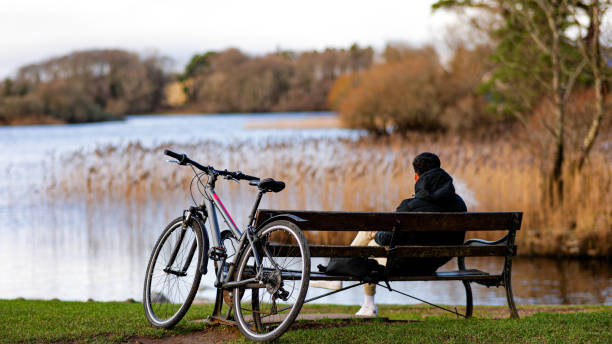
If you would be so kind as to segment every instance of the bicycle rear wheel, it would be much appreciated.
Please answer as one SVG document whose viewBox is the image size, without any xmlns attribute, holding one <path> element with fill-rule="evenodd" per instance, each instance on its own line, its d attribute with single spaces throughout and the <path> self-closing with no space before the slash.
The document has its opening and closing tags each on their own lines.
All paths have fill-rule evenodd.
<svg viewBox="0 0 612 344">
<path fill-rule="evenodd" d="M 301 230 L 293 223 L 281 220 L 270 223 L 256 233 L 254 242 L 256 247 L 256 251 L 262 263 L 262 284 L 254 284 L 234 289 L 234 302 L 235 314 L 238 326 L 243 335 L 252 341 L 271 341 L 281 336 L 289 327 L 300 312 L 307 291 L 310 271 L 310 255 L 308 246 Z M 253 251 L 253 247 L 249 244 L 242 255 L 238 267 L 236 275 L 236 281 L 244 280 L 255 277 L 257 273 Z"/>
<path fill-rule="evenodd" d="M 146 272 L 143 295 L 144 312 L 148 320 L 154 327 L 168 329 L 177 324 L 187 312 L 197 292 L 202 275 L 199 270 L 201 263 L 203 250 L 208 246 L 207 237 L 202 234 L 204 229 L 200 225 L 198 221 L 193 220 L 184 227 L 183 218 L 179 217 L 171 222 L 162 233 L 153 249 Z"/>
</svg>

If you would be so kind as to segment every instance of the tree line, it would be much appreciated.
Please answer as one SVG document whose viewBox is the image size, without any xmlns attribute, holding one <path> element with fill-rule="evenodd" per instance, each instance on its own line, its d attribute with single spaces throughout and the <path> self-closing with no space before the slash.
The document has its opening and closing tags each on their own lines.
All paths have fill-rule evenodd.
<svg viewBox="0 0 612 344">
<path fill-rule="evenodd" d="M 38 63 L 27 65 L 19 69 L 14 79 L 6 78 L 0 88 L 0 123 L 45 122 L 56 122 L 77 123 L 121 118 L 126 114 L 152 112 L 164 104 L 164 89 L 169 79 L 166 58 L 154 55 L 144 57 L 134 53 L 120 50 L 87 50 L 73 53 Z"/>
<path fill-rule="evenodd" d="M 322 51 L 309 51 L 298 53 L 290 51 L 279 51 L 261 56 L 251 57 L 237 49 L 229 49 L 219 52 L 209 52 L 194 56 L 179 77 L 186 95 L 189 108 L 199 112 L 217 113 L 222 112 L 312 111 L 328 109 L 327 95 L 335 79 L 341 75 L 366 69 L 372 64 L 374 52 L 371 47 L 362 48 L 355 44 L 348 49 L 326 49 Z"/>
<path fill-rule="evenodd" d="M 62 122 L 73 123 L 117 119 L 129 114 L 147 113 L 165 111 L 201 112 L 208 113 L 291 111 L 314 111 L 328 109 L 327 98 L 328 92 L 336 78 L 341 75 L 366 69 L 372 64 L 374 52 L 370 46 L 362 48 L 355 44 L 347 49 L 330 49 L 303 52 L 279 51 L 261 56 L 251 56 L 235 48 L 194 55 L 182 73 L 171 72 L 168 58 L 155 55 L 141 56 L 132 52 L 120 50 L 90 50 L 77 52 L 20 68 L 15 78 L 5 80 L 0 86 L 0 124 L 39 122 Z M 169 101 L 169 90 L 175 90 L 178 83 L 183 100 L 176 102 Z"/>
</svg>

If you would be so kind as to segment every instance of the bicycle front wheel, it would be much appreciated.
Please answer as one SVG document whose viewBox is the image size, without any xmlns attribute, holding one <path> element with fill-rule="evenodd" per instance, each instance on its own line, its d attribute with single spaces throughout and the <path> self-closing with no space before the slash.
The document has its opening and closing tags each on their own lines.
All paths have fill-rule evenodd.
<svg viewBox="0 0 612 344">
<path fill-rule="evenodd" d="M 152 252 L 146 272 L 143 295 L 144 312 L 148 320 L 154 327 L 168 329 L 177 324 L 187 312 L 197 292 L 202 275 L 199 270 L 201 263 L 204 242 L 203 230 L 197 220 L 193 220 L 187 225 L 183 225 L 183 218 L 179 217 L 171 222 L 161 234 Z"/>
<path fill-rule="evenodd" d="M 245 337 L 254 341 L 271 341 L 281 336 L 293 322 L 301 310 L 307 292 L 310 270 L 310 255 L 308 246 L 301 230 L 294 224 L 288 221 L 279 220 L 268 224 L 256 233 L 254 242 L 256 249 L 257 255 L 261 261 L 261 268 L 260 273 L 261 283 L 254 283 L 234 289 L 234 304 L 238 327 Z M 236 276 L 236 281 L 241 281 L 258 276 L 253 247 L 248 245 L 240 260 Z"/>
</svg>

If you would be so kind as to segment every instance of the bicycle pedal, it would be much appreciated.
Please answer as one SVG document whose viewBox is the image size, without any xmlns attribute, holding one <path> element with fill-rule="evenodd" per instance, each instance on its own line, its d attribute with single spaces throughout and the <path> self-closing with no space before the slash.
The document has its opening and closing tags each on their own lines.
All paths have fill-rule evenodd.
<svg viewBox="0 0 612 344">
<path fill-rule="evenodd" d="M 219 261 L 224 259 L 228 257 L 227 256 L 225 249 L 222 247 L 211 247 L 208 253 L 209 254 L 209 258 L 213 260 L 214 261 Z"/>
</svg>

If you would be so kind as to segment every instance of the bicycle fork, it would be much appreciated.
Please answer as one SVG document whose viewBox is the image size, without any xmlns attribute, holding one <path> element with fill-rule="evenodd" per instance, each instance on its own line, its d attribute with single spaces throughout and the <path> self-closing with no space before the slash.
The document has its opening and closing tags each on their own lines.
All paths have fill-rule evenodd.
<svg viewBox="0 0 612 344">
<path fill-rule="evenodd" d="M 183 277 L 187 275 L 187 270 L 191 264 L 197 248 L 197 238 L 194 238 L 192 243 L 188 254 L 181 270 L 176 270 L 172 269 L 172 265 L 173 266 L 181 246 L 184 239 L 188 224 L 190 223 L 193 209 L 188 209 L 190 210 L 186 210 L 183 216 L 182 228 L 178 239 L 172 252 L 169 260 L 167 265 L 163 270 L 164 272 L 178 276 Z M 207 273 L 207 265 L 203 260 L 202 266 L 199 267 L 200 271 L 203 275 Z M 193 233 L 196 235 L 198 233 Z"/>
</svg>

